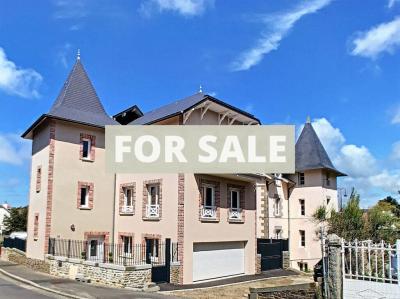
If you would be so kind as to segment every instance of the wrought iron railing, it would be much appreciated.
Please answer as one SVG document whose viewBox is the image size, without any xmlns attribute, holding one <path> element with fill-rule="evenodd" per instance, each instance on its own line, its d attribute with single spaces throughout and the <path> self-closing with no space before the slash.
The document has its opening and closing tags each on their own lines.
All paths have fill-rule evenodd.
<svg viewBox="0 0 400 299">
<path fill-rule="evenodd" d="M 161 264 L 165 263 L 165 249 L 166 243 L 159 241 L 156 246 L 157 246 L 156 250 L 153 248 L 147 248 L 146 243 L 140 244 L 125 244 L 121 243 L 115 244 L 111 244 L 103 242 L 86 240 L 75 240 L 54 238 L 50 238 L 49 241 L 48 254 L 56 256 L 71 258 L 94 262 L 129 266 L 138 265 L 142 265 L 150 263 L 154 264 L 155 263 Z M 178 262 L 178 253 L 179 249 L 177 243 L 171 243 L 171 262 Z"/>
<path fill-rule="evenodd" d="M 201 209 L 201 218 L 208 219 L 216 219 L 216 211 L 217 211 L 215 206 L 202 206 Z"/>
<path fill-rule="evenodd" d="M 146 217 L 151 218 L 158 218 L 160 216 L 159 211 L 160 213 L 159 205 L 157 204 L 148 204 L 146 207 Z"/>
</svg>

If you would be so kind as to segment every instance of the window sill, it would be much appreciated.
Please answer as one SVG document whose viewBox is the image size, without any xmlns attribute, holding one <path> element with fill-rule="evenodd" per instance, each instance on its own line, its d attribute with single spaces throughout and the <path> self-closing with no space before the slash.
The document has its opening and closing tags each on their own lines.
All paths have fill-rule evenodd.
<svg viewBox="0 0 400 299">
<path fill-rule="evenodd" d="M 34 237 L 33 239 L 34 241 L 38 241 L 39 238 L 38 237 Z"/>
<path fill-rule="evenodd" d="M 92 208 L 88 207 L 79 207 L 80 210 L 92 210 Z"/>
<path fill-rule="evenodd" d="M 215 223 L 219 222 L 219 219 L 215 218 L 200 218 L 200 221 L 203 222 L 208 222 Z"/>
<path fill-rule="evenodd" d="M 94 162 L 94 160 L 93 159 L 85 158 L 81 158 L 81 161 L 86 162 Z"/>
<path fill-rule="evenodd" d="M 238 224 L 243 223 L 246 222 L 242 219 L 228 219 L 228 222 L 231 223 L 240 223 Z"/>
<path fill-rule="evenodd" d="M 142 220 L 147 221 L 159 221 L 162 219 L 159 217 L 143 217 Z"/>
<path fill-rule="evenodd" d="M 119 214 L 122 216 L 133 216 L 134 214 L 134 212 L 120 212 Z"/>
</svg>

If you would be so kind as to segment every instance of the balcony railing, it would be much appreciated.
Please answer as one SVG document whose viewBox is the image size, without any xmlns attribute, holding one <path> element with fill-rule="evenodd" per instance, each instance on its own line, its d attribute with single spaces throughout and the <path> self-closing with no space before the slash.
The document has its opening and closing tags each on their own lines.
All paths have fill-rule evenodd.
<svg viewBox="0 0 400 299">
<path fill-rule="evenodd" d="M 149 218 L 158 218 L 160 216 L 159 211 L 159 205 L 157 204 L 148 204 L 146 207 L 146 217 Z"/>
<path fill-rule="evenodd" d="M 130 214 L 134 212 L 133 206 L 125 206 L 121 207 L 121 213 Z"/>
<path fill-rule="evenodd" d="M 229 219 L 232 220 L 241 220 L 242 218 L 242 209 L 238 208 L 230 208 L 229 213 Z"/>
<path fill-rule="evenodd" d="M 201 209 L 201 218 L 206 219 L 216 219 L 216 207 L 214 206 L 202 206 Z"/>
</svg>

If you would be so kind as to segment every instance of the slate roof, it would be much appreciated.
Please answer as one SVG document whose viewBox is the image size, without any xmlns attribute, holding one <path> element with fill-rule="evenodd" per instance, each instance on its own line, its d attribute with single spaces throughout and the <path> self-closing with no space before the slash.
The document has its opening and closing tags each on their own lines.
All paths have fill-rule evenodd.
<svg viewBox="0 0 400 299">
<path fill-rule="evenodd" d="M 209 100 L 226 107 L 237 112 L 255 120 L 255 121 L 259 122 L 259 120 L 253 115 L 245 111 L 239 109 L 213 97 L 209 95 L 200 92 L 182 99 L 160 107 L 144 114 L 142 117 L 138 118 L 130 123 L 132 125 L 141 125 L 150 124 L 182 113 L 189 110 L 204 101 Z"/>
<path fill-rule="evenodd" d="M 55 102 L 48 113 L 41 116 L 34 122 L 22 136 L 23 138 L 31 138 L 31 131 L 38 125 L 47 118 L 54 118 L 92 126 L 99 127 L 103 127 L 106 125 L 118 125 L 120 124 L 108 116 L 82 64 L 80 59 L 77 59 Z"/>
<path fill-rule="evenodd" d="M 346 175 L 337 170 L 332 163 L 318 136 L 315 131 L 311 124 L 312 123 L 307 122 L 304 127 L 296 143 L 295 148 L 295 164 L 296 172 L 301 172 L 306 170 L 319 169 L 326 169 L 330 170 L 334 172 L 340 176 Z"/>
<path fill-rule="evenodd" d="M 57 98 L 47 115 L 63 118 L 69 120 L 101 126 L 119 124 L 107 115 L 101 102 L 79 58 L 75 64 Z"/>
</svg>

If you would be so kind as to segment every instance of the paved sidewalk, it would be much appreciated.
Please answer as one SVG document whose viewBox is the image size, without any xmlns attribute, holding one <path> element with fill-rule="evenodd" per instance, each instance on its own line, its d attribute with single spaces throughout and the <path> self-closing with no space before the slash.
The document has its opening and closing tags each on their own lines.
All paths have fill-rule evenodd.
<svg viewBox="0 0 400 299">
<path fill-rule="evenodd" d="M 36 272 L 24 266 L 4 261 L 0 261 L 0 268 L 8 273 L 37 284 L 42 287 L 47 288 L 67 294 L 83 298 L 141 298 L 145 299 L 172 298 L 173 297 L 155 293 L 137 292 L 128 289 L 110 288 L 86 283 L 82 283 L 68 279 L 58 278 L 47 274 Z"/>
</svg>

